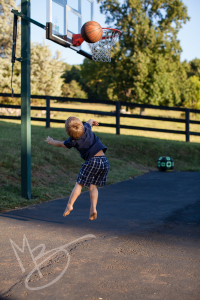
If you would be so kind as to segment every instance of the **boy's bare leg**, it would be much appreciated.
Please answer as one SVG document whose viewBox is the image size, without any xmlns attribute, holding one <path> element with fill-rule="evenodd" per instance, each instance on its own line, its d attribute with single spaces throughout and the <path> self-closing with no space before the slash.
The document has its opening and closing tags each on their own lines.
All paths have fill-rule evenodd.
<svg viewBox="0 0 200 300">
<path fill-rule="evenodd" d="M 71 194 L 66 208 L 63 214 L 63 216 L 66 216 L 70 214 L 70 213 L 73 209 L 73 205 L 76 200 L 81 193 L 81 192 L 83 185 L 80 184 L 76 182 L 75 186 Z"/>
<path fill-rule="evenodd" d="M 97 212 L 96 208 L 98 199 L 98 190 L 96 185 L 92 185 L 92 183 L 88 188 L 90 195 L 91 206 L 90 209 L 90 215 L 89 220 L 95 220 L 97 217 Z"/>
</svg>

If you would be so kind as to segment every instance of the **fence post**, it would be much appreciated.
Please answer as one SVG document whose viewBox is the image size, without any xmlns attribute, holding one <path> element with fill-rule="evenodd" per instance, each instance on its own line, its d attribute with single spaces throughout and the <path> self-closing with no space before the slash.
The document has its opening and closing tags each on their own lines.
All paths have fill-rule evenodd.
<svg viewBox="0 0 200 300">
<path fill-rule="evenodd" d="M 186 138 L 186 142 L 190 142 L 190 131 L 189 127 L 190 119 L 190 109 L 186 108 L 185 111 L 185 124 Z"/>
<path fill-rule="evenodd" d="M 120 101 L 116 101 L 116 135 L 120 135 L 120 108 L 121 104 L 120 106 Z"/>
<path fill-rule="evenodd" d="M 46 96 L 46 128 L 50 128 L 50 96 Z"/>
</svg>

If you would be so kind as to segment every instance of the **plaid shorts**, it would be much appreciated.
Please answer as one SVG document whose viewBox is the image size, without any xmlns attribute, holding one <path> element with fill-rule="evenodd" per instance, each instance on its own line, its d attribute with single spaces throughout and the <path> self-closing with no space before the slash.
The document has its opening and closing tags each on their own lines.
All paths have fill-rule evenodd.
<svg viewBox="0 0 200 300">
<path fill-rule="evenodd" d="M 108 159 L 104 156 L 94 156 L 94 157 L 88 160 L 83 163 L 78 175 L 77 179 L 77 183 L 79 183 L 85 186 L 90 186 L 90 184 L 102 186 L 105 186 L 108 172 L 109 170 L 109 164 Z"/>
</svg>

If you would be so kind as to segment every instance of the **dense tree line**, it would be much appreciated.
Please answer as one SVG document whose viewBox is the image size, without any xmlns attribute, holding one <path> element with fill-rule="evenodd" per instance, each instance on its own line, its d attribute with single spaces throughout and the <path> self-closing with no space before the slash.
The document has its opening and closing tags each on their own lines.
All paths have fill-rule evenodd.
<svg viewBox="0 0 200 300">
<path fill-rule="evenodd" d="M 159 95 L 156 90 L 152 91 L 156 94 L 158 104 L 153 101 L 138 101 L 130 98 L 131 103 L 132 102 L 154 104 L 183 106 L 198 109 L 200 109 L 200 59 L 197 58 L 189 62 L 185 61 L 179 64 L 179 69 L 174 70 L 176 76 L 169 75 L 167 72 L 157 81 L 157 87 L 159 90 Z M 77 82 L 78 88 L 74 85 L 76 91 L 71 91 L 71 95 L 77 93 L 77 98 L 85 98 L 78 94 L 80 90 L 86 92 L 86 97 L 94 99 L 104 99 L 116 101 L 121 99 L 116 95 L 114 93 L 114 87 L 115 82 L 110 84 L 107 80 L 107 74 L 103 70 L 100 63 L 98 63 L 85 59 L 83 65 L 71 66 L 67 65 L 64 73 L 62 76 L 68 85 Z M 168 101 L 169 93 L 178 99 L 178 104 L 174 101 L 169 103 Z M 68 92 L 68 96 L 63 89 L 63 95 L 70 97 Z M 156 72 L 155 77 L 158 76 Z M 126 97 L 124 100 L 127 101 Z"/>
<path fill-rule="evenodd" d="M 98 0 L 101 4 L 101 12 L 105 14 L 107 23 L 121 30 L 122 34 L 119 42 L 113 50 L 111 63 L 98 63 L 85 59 L 82 65 L 71 66 L 63 62 L 58 51 L 54 57 L 47 45 L 31 44 L 31 94 L 62 95 L 67 97 L 82 98 L 105 99 L 158 105 L 183 106 L 195 108 L 200 108 L 200 59 L 195 59 L 190 62 L 180 62 L 181 47 L 177 35 L 183 23 L 189 20 L 186 7 L 181 0 L 127 0 L 123 2 L 116 0 Z M 0 7 L 1 18 L 0 23 L 0 92 L 10 92 L 11 65 L 10 60 L 12 45 L 12 23 L 13 17 L 10 12 L 11 8 L 15 8 L 15 0 L 2 0 Z M 14 69 L 13 85 L 15 93 L 20 93 L 21 72 L 20 63 L 16 62 Z M 20 56 L 20 28 L 18 28 L 17 56 Z"/>
<path fill-rule="evenodd" d="M 186 23 L 189 19 L 186 7 L 181 0 L 126 0 L 123 2 L 116 0 L 98 0 L 101 4 L 101 12 L 106 15 L 106 22 L 121 30 L 122 34 L 119 42 L 113 50 L 111 63 L 98 63 L 85 59 L 83 64 L 79 67 L 75 67 L 66 71 L 64 76 L 69 84 L 70 78 L 77 81 L 90 98 L 117 100 L 158 105 L 183 106 L 196 108 L 200 108 L 200 59 L 195 59 L 188 63 L 185 60 L 182 64 L 180 60 L 180 55 L 182 51 L 177 35 L 183 23 Z"/>
</svg>

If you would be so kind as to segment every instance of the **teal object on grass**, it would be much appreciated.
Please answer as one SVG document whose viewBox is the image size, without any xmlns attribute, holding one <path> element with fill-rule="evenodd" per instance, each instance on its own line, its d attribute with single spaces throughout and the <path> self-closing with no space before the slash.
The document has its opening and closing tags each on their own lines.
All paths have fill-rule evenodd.
<svg viewBox="0 0 200 300">
<path fill-rule="evenodd" d="M 162 156 L 158 158 L 157 162 L 157 166 L 160 172 L 161 171 L 169 171 L 173 170 L 174 166 L 174 161 L 172 157 L 166 156 Z"/>
</svg>

